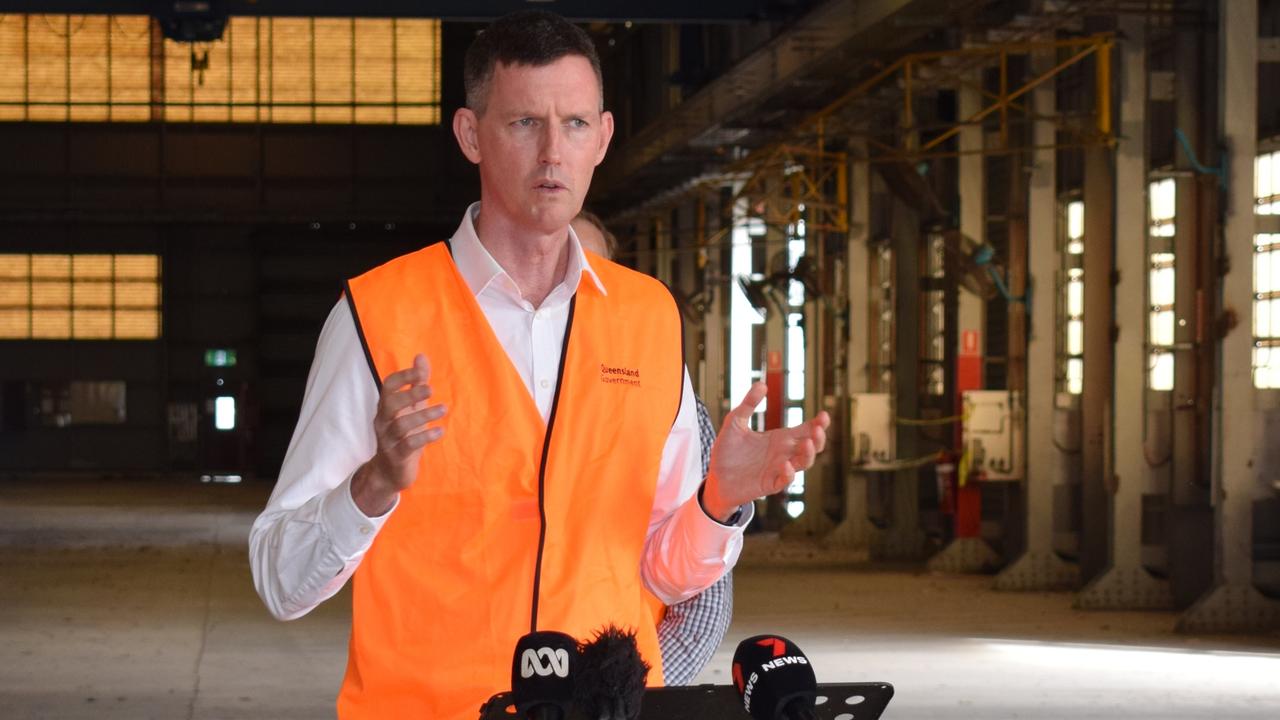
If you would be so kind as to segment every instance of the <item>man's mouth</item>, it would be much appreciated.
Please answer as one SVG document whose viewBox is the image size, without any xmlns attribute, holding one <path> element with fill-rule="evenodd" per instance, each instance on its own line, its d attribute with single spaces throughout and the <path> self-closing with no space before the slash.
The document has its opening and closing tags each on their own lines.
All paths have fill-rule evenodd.
<svg viewBox="0 0 1280 720">
<path fill-rule="evenodd" d="M 546 180 L 535 185 L 535 189 L 546 191 L 566 190 L 567 188 L 563 184 L 553 180 Z"/>
</svg>

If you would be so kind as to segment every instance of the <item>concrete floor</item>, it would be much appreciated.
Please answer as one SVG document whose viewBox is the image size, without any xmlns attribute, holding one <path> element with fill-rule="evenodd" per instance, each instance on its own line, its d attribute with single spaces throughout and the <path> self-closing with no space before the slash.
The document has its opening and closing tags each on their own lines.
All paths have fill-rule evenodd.
<svg viewBox="0 0 1280 720">
<path fill-rule="evenodd" d="M 301 620 L 281 624 L 269 618 L 252 589 L 245 551 L 248 528 L 270 488 L 113 479 L 93 483 L 71 480 L 7 481 L 0 485 L 0 718 L 77 718 L 329 718 L 345 661 L 350 602 L 345 592 Z M 789 636 L 811 657 L 820 681 L 888 681 L 898 689 L 885 718 L 1274 718 L 1280 716 L 1280 636 L 1211 638 L 1173 635 L 1174 613 L 1075 612 L 1067 593 L 1002 594 L 990 590 L 990 578 L 929 575 L 915 569 L 856 566 L 740 567 L 734 623 L 726 642 L 700 680 L 727 684 L 729 659 L 738 639 L 766 631 Z"/>
</svg>

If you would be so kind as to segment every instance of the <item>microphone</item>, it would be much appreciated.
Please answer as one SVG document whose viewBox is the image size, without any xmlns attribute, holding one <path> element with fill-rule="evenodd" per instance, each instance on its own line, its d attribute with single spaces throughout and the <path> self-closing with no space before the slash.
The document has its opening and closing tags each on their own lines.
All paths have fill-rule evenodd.
<svg viewBox="0 0 1280 720">
<path fill-rule="evenodd" d="M 539 631 L 523 635 L 516 644 L 512 668 L 512 700 L 519 717 L 531 720 L 565 720 L 572 706 L 575 682 L 581 660 L 576 639 L 559 632 Z"/>
<path fill-rule="evenodd" d="M 639 717 L 649 666 L 640 655 L 634 631 L 628 632 L 610 625 L 597 633 L 596 638 L 581 647 L 582 662 L 576 686 L 575 704 L 587 720 L 634 720 Z"/>
<path fill-rule="evenodd" d="M 815 705 L 817 686 L 815 674 L 806 656 L 794 643 L 782 637 L 771 635 L 760 635 L 745 639 L 738 645 L 733 657 L 732 672 L 735 687 L 742 698 L 745 709 L 757 720 L 817 720 Z"/>
</svg>

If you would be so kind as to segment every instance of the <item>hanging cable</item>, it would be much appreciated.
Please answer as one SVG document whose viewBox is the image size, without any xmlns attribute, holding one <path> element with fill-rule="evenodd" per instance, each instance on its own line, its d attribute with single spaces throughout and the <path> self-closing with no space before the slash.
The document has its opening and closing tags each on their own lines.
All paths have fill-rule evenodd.
<svg viewBox="0 0 1280 720">
<path fill-rule="evenodd" d="M 894 420 L 896 424 L 907 426 L 938 426 L 958 423 L 963 421 L 965 416 L 962 414 L 951 416 L 927 419 L 909 418 L 905 417 L 895 416 Z"/>
<path fill-rule="evenodd" d="M 1175 128 L 1174 132 L 1177 140 L 1195 170 L 1202 174 L 1214 175 L 1218 177 L 1220 189 L 1225 193 L 1228 189 L 1227 166 L 1229 156 L 1224 153 L 1222 157 L 1222 165 L 1218 167 L 1207 167 L 1200 163 L 1188 139 L 1181 129 Z"/>
<path fill-rule="evenodd" d="M 867 468 L 856 466 L 852 467 L 852 471 L 860 473 L 875 472 L 888 472 L 918 468 L 941 461 L 942 453 L 931 453 L 931 454 L 915 458 L 889 461 L 884 463 L 879 463 L 873 468 Z"/>
</svg>

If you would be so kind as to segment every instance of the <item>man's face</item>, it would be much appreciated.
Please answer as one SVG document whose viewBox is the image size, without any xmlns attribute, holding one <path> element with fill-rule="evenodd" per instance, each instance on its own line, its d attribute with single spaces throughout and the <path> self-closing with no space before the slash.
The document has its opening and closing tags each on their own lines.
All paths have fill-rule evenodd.
<svg viewBox="0 0 1280 720">
<path fill-rule="evenodd" d="M 588 59 L 573 54 L 541 67 L 497 64 L 489 85 L 484 115 L 477 116 L 467 108 L 459 110 L 453 126 L 464 155 L 479 165 L 485 210 L 496 210 L 520 227 L 548 234 L 565 228 L 581 208 L 595 168 L 603 159 L 614 128 L 611 114 L 600 111 L 600 86 Z"/>
<path fill-rule="evenodd" d="M 571 224 L 572 228 L 577 236 L 583 249 L 601 256 L 610 260 L 606 242 L 602 233 L 593 223 L 575 218 Z"/>
</svg>

